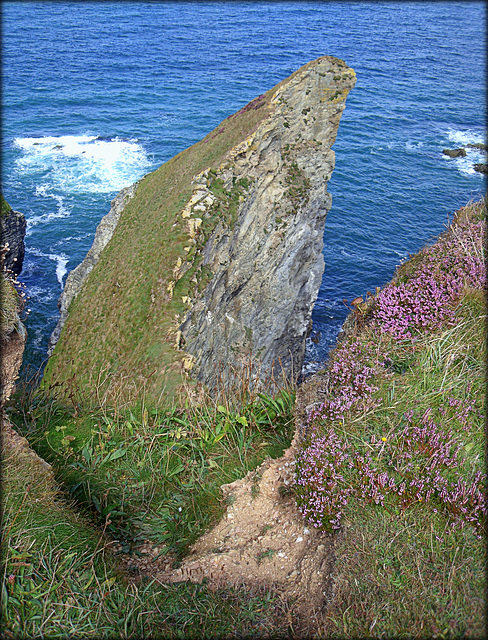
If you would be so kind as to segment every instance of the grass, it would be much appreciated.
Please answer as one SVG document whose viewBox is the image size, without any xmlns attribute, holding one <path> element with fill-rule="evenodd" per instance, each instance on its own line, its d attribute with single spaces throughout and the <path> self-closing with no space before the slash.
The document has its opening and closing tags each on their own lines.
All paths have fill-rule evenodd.
<svg viewBox="0 0 488 640">
<path fill-rule="evenodd" d="M 1 304 L 0 313 L 0 333 L 4 336 L 8 336 L 16 327 L 19 321 L 19 314 L 22 307 L 19 295 L 14 285 L 14 281 L 6 275 L 4 271 L 0 271 L 0 300 Z"/>
<path fill-rule="evenodd" d="M 52 465 L 56 480 L 40 472 L 31 458 L 10 452 L 4 458 L 3 617 L 7 637 L 63 637 L 67 635 L 103 637 L 266 637 L 277 632 L 286 635 L 287 623 L 279 611 L 287 605 L 269 590 L 229 589 L 210 591 L 203 585 L 166 585 L 145 577 L 135 580 L 120 568 L 118 553 L 138 555 L 138 547 L 149 542 L 175 562 L 185 554 L 190 544 L 221 517 L 225 504 L 219 493 L 220 484 L 240 478 L 269 456 L 276 457 L 288 446 L 292 435 L 293 392 L 287 390 L 274 397 L 257 395 L 238 411 L 225 404 L 188 402 L 184 409 L 148 410 L 142 405 L 133 412 L 97 410 L 85 415 L 43 394 L 19 390 L 12 418 L 17 419 L 17 429 L 28 436 L 30 444 Z"/>
<path fill-rule="evenodd" d="M 485 589 L 486 483 L 485 464 L 486 282 L 484 273 L 485 203 L 480 202 L 461 209 L 452 228 L 431 248 L 426 248 L 401 267 L 392 283 L 356 311 L 356 330 L 351 332 L 333 353 L 327 374 L 314 383 L 328 390 L 324 398 L 318 390 L 316 409 L 307 417 L 295 488 L 297 503 L 308 522 L 335 537 L 335 596 L 324 615 L 321 633 L 327 637 L 483 637 L 485 633 Z M 427 277 L 432 286 L 430 299 L 425 294 Z M 435 302 L 444 295 L 442 307 Z"/>
<path fill-rule="evenodd" d="M 293 396 L 291 392 L 283 391 L 274 398 L 260 394 L 239 410 L 211 402 L 196 405 L 189 401 L 184 409 L 170 408 L 162 412 L 140 408 L 138 412 L 93 411 L 87 414 L 74 411 L 42 395 L 37 395 L 33 401 L 20 397 L 17 407 L 18 428 L 42 457 L 54 466 L 57 478 L 71 497 L 113 537 L 121 541 L 127 553 L 143 540 L 149 540 L 165 551 L 182 556 L 190 544 L 221 516 L 225 507 L 219 492 L 220 485 L 238 479 L 257 466 L 268 456 L 279 457 L 290 442 L 293 429 L 292 416 Z"/>
<path fill-rule="evenodd" d="M 311 380 L 315 404 L 302 427 L 302 444 L 294 493 L 299 508 L 308 523 L 327 532 L 335 545 L 334 596 L 324 609 L 317 637 L 485 637 L 486 491 L 485 459 L 486 283 L 484 260 L 486 205 L 481 202 L 465 207 L 438 242 L 401 266 L 390 285 L 365 301 L 355 301 L 352 328 L 331 356 L 327 371 Z M 183 558 L 192 542 L 221 517 L 224 507 L 218 488 L 256 468 L 267 456 L 278 457 L 292 440 L 294 392 L 289 388 L 274 396 L 252 393 L 249 380 L 243 379 L 241 388 L 210 400 L 190 385 L 183 389 L 178 403 L 169 404 L 164 392 L 155 403 L 148 377 L 139 374 L 135 360 L 122 371 L 128 394 L 116 391 L 122 369 L 99 369 L 89 399 L 73 375 L 60 382 L 52 378 L 40 391 L 26 381 L 9 407 L 13 422 L 39 454 L 52 464 L 56 480 L 44 472 L 31 456 L 5 448 L 2 463 L 2 627 L 5 637 L 285 637 L 290 634 L 287 604 L 271 590 L 208 589 L 206 585 L 163 585 L 154 578 L 130 576 L 119 561 L 118 550 L 134 556 L 147 540 L 174 561 Z M 258 563 L 272 556 L 272 549 L 258 555 Z M 153 344 L 155 358 L 165 356 Z"/>
<path fill-rule="evenodd" d="M 276 612 L 280 610 L 281 602 L 269 592 L 227 588 L 212 593 L 205 586 L 188 584 L 164 585 L 153 579 L 131 580 L 118 568 L 105 536 L 86 519 L 76 514 L 71 505 L 65 501 L 49 477 L 40 482 L 39 473 L 28 460 L 14 454 L 3 457 L 3 479 L 5 492 L 2 547 L 2 629 L 4 638 L 35 637 L 63 637 L 126 638 L 130 637 L 167 638 L 268 636 L 272 630 L 279 628 Z"/>
</svg>

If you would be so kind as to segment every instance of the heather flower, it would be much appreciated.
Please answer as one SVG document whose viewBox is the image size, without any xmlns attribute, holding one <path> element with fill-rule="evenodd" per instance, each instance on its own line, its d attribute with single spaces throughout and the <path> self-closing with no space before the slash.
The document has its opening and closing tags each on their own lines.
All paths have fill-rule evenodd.
<svg viewBox="0 0 488 640">
<path fill-rule="evenodd" d="M 372 325 L 380 331 L 389 333 L 397 339 L 409 339 L 428 330 L 435 330 L 454 315 L 457 304 L 466 288 L 486 288 L 486 274 L 484 256 L 483 238 L 485 234 L 485 222 L 479 222 L 455 227 L 450 234 L 441 237 L 435 245 L 427 248 L 420 252 L 420 262 L 414 273 L 404 277 L 405 282 L 393 282 L 388 285 L 378 294 L 372 316 Z"/>
<path fill-rule="evenodd" d="M 398 500 L 403 510 L 417 502 L 432 503 L 434 513 L 442 512 L 452 519 L 451 527 L 470 525 L 479 531 L 484 530 L 487 518 L 486 489 L 486 474 L 478 473 L 468 480 L 461 474 L 463 444 L 452 430 L 445 429 L 435 421 L 438 416 L 445 422 L 454 417 L 466 432 L 470 430 L 470 419 L 478 419 L 479 410 L 471 399 L 447 398 L 446 404 L 435 412 L 430 407 L 421 414 L 411 410 L 403 414 L 403 425 L 396 434 L 381 437 L 378 442 L 373 435 L 370 443 L 379 450 L 374 462 L 369 453 L 356 450 L 338 437 L 330 423 L 339 420 L 345 422 L 351 411 L 374 409 L 381 401 L 373 396 L 377 389 L 373 378 L 388 376 L 389 355 L 380 349 L 381 340 L 365 341 L 363 337 L 351 337 L 332 353 L 328 374 L 327 393 L 309 414 L 306 424 L 307 446 L 298 457 L 295 484 L 298 508 L 306 520 L 316 527 L 330 531 L 339 528 L 348 499 L 383 506 L 386 500 Z M 485 222 L 456 224 L 432 247 L 427 247 L 420 253 L 414 269 L 379 292 L 368 320 L 373 333 L 386 333 L 413 346 L 417 335 L 439 328 L 452 321 L 464 293 L 470 288 L 482 289 L 486 287 L 484 256 Z M 326 435 L 319 436 L 324 424 L 328 424 Z"/>
<path fill-rule="evenodd" d="M 351 491 L 349 487 L 345 487 L 345 479 L 342 471 L 347 469 L 349 460 L 348 448 L 346 444 L 341 441 L 331 428 L 326 435 L 316 439 L 297 456 L 295 487 L 298 508 L 307 521 L 315 527 L 330 530 L 339 528 L 344 508 L 347 504 L 347 499 Z"/>
</svg>

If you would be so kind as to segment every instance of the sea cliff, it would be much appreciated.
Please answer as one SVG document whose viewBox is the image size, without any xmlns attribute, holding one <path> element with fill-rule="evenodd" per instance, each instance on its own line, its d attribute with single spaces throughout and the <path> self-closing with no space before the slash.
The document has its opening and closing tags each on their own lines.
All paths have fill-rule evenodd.
<svg viewBox="0 0 488 640">
<path fill-rule="evenodd" d="M 0 194 L 1 201 L 0 224 L 0 247 L 6 247 L 3 264 L 3 268 L 16 276 L 21 273 L 25 251 L 24 238 L 26 230 L 26 223 L 25 216 L 21 213 L 13 210 L 13 209 Z"/>
<path fill-rule="evenodd" d="M 245 375 L 267 387 L 298 376 L 302 365 L 307 333 L 324 266 L 322 254 L 325 218 L 332 202 L 326 186 L 334 167 L 334 143 L 347 95 L 355 83 L 355 74 L 343 61 L 327 56 L 306 64 L 291 76 L 232 115 L 198 143 L 179 154 L 140 181 L 129 199 L 119 196 L 121 207 L 100 252 L 92 249 L 84 264 L 69 276 L 61 302 L 62 319 L 51 341 L 52 354 L 45 372 L 45 382 L 60 382 L 62 386 L 105 402 L 126 398 L 142 386 L 151 400 L 176 392 L 181 383 L 198 380 L 211 389 Z"/>
</svg>

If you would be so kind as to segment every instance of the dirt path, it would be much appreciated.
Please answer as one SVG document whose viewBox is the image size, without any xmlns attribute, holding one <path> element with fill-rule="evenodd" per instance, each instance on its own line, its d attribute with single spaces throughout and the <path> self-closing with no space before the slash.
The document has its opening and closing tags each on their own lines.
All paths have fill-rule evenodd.
<svg viewBox="0 0 488 640">
<path fill-rule="evenodd" d="M 161 563 L 151 561 L 157 551 L 146 545 L 142 551 L 148 555 L 138 563 L 138 569 L 164 583 L 190 581 L 198 584 L 205 580 L 208 587 L 214 589 L 231 586 L 272 587 L 291 604 L 291 612 L 298 621 L 302 635 L 308 635 L 320 626 L 320 615 L 333 593 L 332 571 L 334 564 L 333 538 L 306 524 L 297 509 L 290 488 L 293 482 L 296 453 L 300 429 L 297 429 L 293 442 L 281 458 L 274 460 L 269 459 L 242 479 L 220 487 L 229 505 L 223 518 L 215 527 L 197 541 L 177 569 L 172 569 L 169 559 L 161 558 Z M 302 387 L 297 402 L 297 422 L 306 412 L 307 399 L 315 394 L 321 378 L 316 378 L 311 391 L 309 384 Z"/>
</svg>

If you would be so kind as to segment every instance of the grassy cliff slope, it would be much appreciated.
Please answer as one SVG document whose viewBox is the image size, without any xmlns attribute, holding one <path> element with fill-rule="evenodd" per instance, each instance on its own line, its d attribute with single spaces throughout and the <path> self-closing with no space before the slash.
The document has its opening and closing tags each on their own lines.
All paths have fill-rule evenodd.
<svg viewBox="0 0 488 640">
<path fill-rule="evenodd" d="M 332 355 L 326 372 L 313 378 L 306 393 L 312 408 L 302 422 L 302 450 L 297 459 L 296 495 L 299 508 L 310 525 L 328 531 L 335 542 L 335 593 L 322 620 L 322 631 L 326 637 L 485 637 L 486 556 L 486 337 L 486 204 L 481 201 L 459 210 L 451 227 L 437 241 L 400 266 L 393 281 L 374 296 L 355 302 L 348 333 Z"/>
<path fill-rule="evenodd" d="M 335 560 L 332 576 L 322 575 L 328 600 L 322 603 L 322 615 L 309 618 L 302 637 L 484 637 L 486 501 L 485 453 L 486 323 L 486 279 L 484 265 L 486 206 L 482 202 L 460 210 L 454 226 L 433 247 L 425 249 L 400 267 L 393 281 L 378 294 L 356 305 L 351 328 L 332 356 L 327 369 L 299 389 L 295 420 L 303 441 L 297 464 L 296 500 L 308 526 L 323 529 L 324 543 L 333 545 Z M 50 399 L 21 395 L 10 409 L 18 427 L 52 464 L 56 477 L 64 483 L 64 495 L 35 458 L 3 445 L 2 629 L 6 637 L 62 636 L 123 637 L 300 637 L 301 624 L 287 595 L 247 588 L 211 591 L 207 585 L 159 583 L 148 570 L 143 576 L 128 571 L 119 551 L 138 555 L 149 540 L 162 563 L 175 561 L 191 541 L 225 511 L 225 503 L 218 498 L 218 486 L 259 465 L 266 451 L 276 458 L 290 440 L 290 395 L 273 400 L 263 396 L 237 413 L 222 404 L 206 410 L 189 402 L 185 410 L 162 413 L 65 410 Z M 273 559 L 262 557 L 260 571 Z"/>
</svg>

